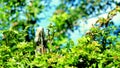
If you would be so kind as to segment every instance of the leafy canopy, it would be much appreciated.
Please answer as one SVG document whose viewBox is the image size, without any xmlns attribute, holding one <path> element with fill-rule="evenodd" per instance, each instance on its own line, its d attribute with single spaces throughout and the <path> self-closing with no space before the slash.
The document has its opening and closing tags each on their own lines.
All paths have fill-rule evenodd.
<svg viewBox="0 0 120 68">
<path fill-rule="evenodd" d="M 34 40 L 34 28 L 36 27 L 36 23 L 39 19 L 37 15 L 43 10 L 45 6 L 40 3 L 42 1 L 38 0 L 12 0 L 6 1 L 8 0 L 2 0 L 0 3 L 0 32 L 2 36 L 0 40 L 0 67 L 3 68 L 20 68 L 30 68 L 37 68 L 35 67 L 41 68 L 45 67 L 56 68 L 72 68 L 70 67 L 77 68 L 83 68 L 87 67 L 94 68 L 101 68 L 106 67 L 104 68 L 116 67 L 116 68 L 120 67 L 120 52 L 119 47 L 120 49 L 119 37 L 120 39 L 119 33 L 116 37 L 113 32 L 117 29 L 111 20 L 116 14 L 120 12 L 120 8 L 119 3 L 113 0 L 107 0 L 104 2 L 101 0 L 82 0 L 75 4 L 75 0 L 61 0 L 61 3 L 57 8 L 50 20 L 53 23 L 49 25 L 47 29 L 51 32 L 49 32 L 50 35 L 46 34 L 46 38 L 50 40 L 47 42 L 48 50 L 49 51 L 44 54 L 39 54 L 35 57 L 35 49 L 36 47 L 33 40 Z M 116 7 L 110 11 L 109 12 L 107 18 L 100 18 L 86 34 L 80 38 L 78 40 L 77 44 L 74 44 L 74 42 L 66 36 L 67 31 L 70 30 L 74 31 L 74 28 L 77 24 L 77 20 L 79 19 L 88 18 L 88 17 L 101 14 L 100 10 L 101 11 L 107 10 L 106 9 L 106 7 L 111 7 L 112 3 L 116 5 Z"/>
</svg>

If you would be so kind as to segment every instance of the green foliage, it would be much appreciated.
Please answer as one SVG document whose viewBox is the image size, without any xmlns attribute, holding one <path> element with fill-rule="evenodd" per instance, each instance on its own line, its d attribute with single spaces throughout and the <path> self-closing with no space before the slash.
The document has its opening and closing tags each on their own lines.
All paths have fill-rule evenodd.
<svg viewBox="0 0 120 68">
<path fill-rule="evenodd" d="M 48 26 L 49 31 L 47 36 L 46 34 L 46 38 L 50 40 L 47 42 L 48 50 L 46 53 L 42 54 L 36 54 L 35 52 L 36 46 L 33 40 L 34 38 L 35 37 L 31 38 L 30 40 L 29 35 L 30 35 L 28 31 L 31 31 L 31 34 L 34 36 L 34 26 L 36 26 L 37 16 L 41 11 L 43 7 L 40 3 L 40 1 L 38 0 L 30 0 L 29 4 L 28 5 L 27 0 L 13 0 L 5 1 L 7 0 L 2 0 L 1 2 L 0 0 L 1 5 L 0 7 L 3 6 L 3 8 L 0 8 L 0 23 L 0 27 L 2 30 L 0 31 L 3 36 L 2 37 L 2 41 L 0 38 L 0 68 L 87 68 L 85 67 L 94 68 L 109 68 L 114 67 L 119 68 L 120 66 L 120 52 L 119 47 L 120 49 L 120 43 L 119 41 L 120 35 L 116 36 L 112 35 L 116 28 L 113 24 L 110 23 L 110 22 L 114 15 L 118 12 L 120 12 L 120 7 L 118 6 L 112 11 L 109 13 L 108 18 L 100 18 L 97 22 L 98 26 L 93 26 L 90 30 L 90 31 L 80 38 L 78 40 L 77 44 L 76 44 L 70 39 L 65 35 L 68 29 L 72 30 L 76 23 L 77 22 L 75 21 L 84 16 L 88 17 L 86 16 L 90 15 L 86 13 L 86 10 L 81 10 L 84 9 L 89 4 L 90 0 L 87 0 L 84 4 L 84 1 L 82 1 L 82 6 L 77 7 L 74 9 L 68 9 L 68 13 L 67 11 L 66 13 L 64 9 L 63 10 L 59 9 L 60 13 L 55 12 L 51 19 L 50 19 L 53 23 Z M 99 5 L 100 0 L 97 1 L 99 2 L 93 2 L 93 7 Z M 25 19 L 20 19 L 20 12 L 22 12 L 25 17 Z M 62 5 L 64 6 L 58 8 L 66 8 L 66 7 L 63 2 Z M 20 9 L 22 10 L 17 10 L 21 7 L 24 7 Z M 65 0 L 68 2 L 71 0 Z"/>
</svg>

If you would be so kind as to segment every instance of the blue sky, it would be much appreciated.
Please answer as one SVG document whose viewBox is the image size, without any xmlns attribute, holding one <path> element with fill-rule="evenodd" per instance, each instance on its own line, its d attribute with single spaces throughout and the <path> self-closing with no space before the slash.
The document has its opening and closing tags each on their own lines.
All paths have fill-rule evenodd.
<svg viewBox="0 0 120 68">
<path fill-rule="evenodd" d="M 60 0 L 50 0 L 50 3 L 49 1 L 47 2 L 46 2 L 43 0 L 41 3 L 46 6 L 48 7 L 44 8 L 45 9 L 41 12 L 43 13 L 38 14 L 38 19 L 39 17 L 40 21 L 37 21 L 37 24 L 42 27 L 45 28 L 45 32 L 46 30 L 46 29 L 50 22 L 49 19 L 52 15 L 54 11 L 55 11 L 57 6 L 60 4 Z M 99 17 L 106 17 L 107 15 L 107 13 L 106 13 L 99 15 L 100 16 L 90 18 L 86 20 L 85 18 L 85 20 L 83 19 L 77 21 L 81 23 L 79 23 L 80 28 L 77 30 L 76 30 L 73 32 L 69 30 L 68 29 L 68 33 L 72 36 L 69 37 L 72 39 L 76 42 L 78 38 L 82 36 L 82 34 L 83 36 L 85 32 L 89 30 L 92 24 L 94 24 Z M 120 19 L 120 13 L 119 13 L 111 20 L 113 20 L 115 25 L 118 26 L 119 26 L 120 21 L 119 17 Z M 85 24 L 85 21 L 90 22 L 87 24 Z M 120 2 L 120 0 L 114 0 L 119 2 Z M 110 9 L 109 7 L 108 10 L 105 11 L 110 11 Z M 114 5 L 113 5 L 114 7 L 116 6 Z"/>
<path fill-rule="evenodd" d="M 92 26 L 92 24 L 96 24 L 95 23 L 98 19 L 98 18 L 102 17 L 106 18 L 107 17 L 107 13 L 103 14 L 98 16 L 99 17 L 94 17 L 87 20 L 87 22 L 90 22 L 87 24 L 86 25 L 84 20 L 79 20 L 82 22 L 78 25 L 82 28 L 78 28 L 80 29 L 74 31 L 74 33 L 69 31 L 71 35 L 70 39 L 71 37 L 74 41 L 74 42 L 78 41 L 76 40 L 83 35 L 88 31 L 89 31 L 89 30 Z M 117 14 L 117 15 L 113 17 L 112 21 L 114 22 L 115 26 L 118 26 L 116 27 L 120 26 L 120 13 Z"/>
<path fill-rule="evenodd" d="M 99 17 L 107 17 L 107 13 L 103 13 L 105 14 L 102 14 L 96 17 L 94 17 L 90 18 L 86 21 L 90 23 L 86 24 L 85 25 L 85 20 L 84 19 L 80 20 L 77 21 L 82 23 L 79 24 L 80 28 L 77 30 L 76 30 L 73 32 L 69 30 L 68 29 L 68 33 L 72 36 L 69 37 L 71 38 L 76 42 L 78 38 L 82 36 L 83 34 L 84 36 L 84 32 L 85 34 L 87 30 L 88 31 L 90 29 L 91 25 L 95 23 Z M 53 0 L 49 3 L 51 4 L 48 4 L 50 8 L 45 8 L 43 11 L 43 13 L 39 14 L 38 17 L 41 18 L 41 21 L 37 22 L 39 25 L 40 26 L 44 27 L 46 32 L 46 27 L 48 26 L 50 22 L 49 19 L 52 15 L 53 13 L 56 9 L 56 8 L 60 3 L 60 1 L 58 0 Z M 115 25 L 118 26 L 119 24 L 119 19 L 120 21 L 119 17 L 120 19 L 120 14 L 119 13 L 111 20 L 113 20 Z M 110 8 L 107 8 L 109 9 L 105 10 L 109 12 L 110 10 Z M 115 0 L 119 2 L 120 2 L 120 0 Z M 42 2 L 43 4 L 45 3 L 43 2 Z M 114 7 L 116 6 L 114 5 L 113 5 Z"/>
<path fill-rule="evenodd" d="M 40 2 L 44 5 L 48 5 L 49 7 L 44 8 L 44 11 L 43 9 L 42 14 L 41 12 L 38 16 L 38 18 L 42 19 L 36 23 L 38 24 L 38 25 L 43 27 L 43 29 L 44 27 L 46 32 L 46 29 L 50 22 L 49 19 L 53 14 L 53 13 L 56 9 L 56 7 L 60 4 L 60 0 L 51 0 L 51 2 L 47 3 L 45 3 L 45 1 Z"/>
</svg>

